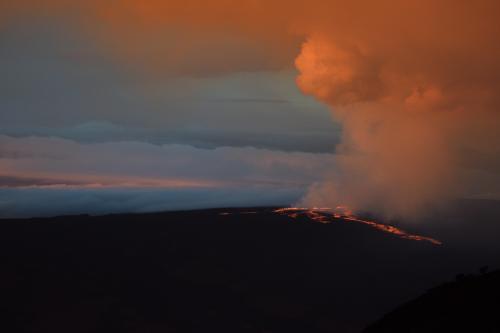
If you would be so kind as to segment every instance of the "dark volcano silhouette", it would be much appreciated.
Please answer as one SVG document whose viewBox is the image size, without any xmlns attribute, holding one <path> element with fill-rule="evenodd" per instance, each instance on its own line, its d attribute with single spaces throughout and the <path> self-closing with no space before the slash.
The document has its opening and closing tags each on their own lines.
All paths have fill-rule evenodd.
<svg viewBox="0 0 500 333">
<path fill-rule="evenodd" d="M 471 271 L 486 263 L 494 266 L 500 257 L 500 249 L 453 245 L 443 236 L 444 246 L 402 239 L 367 226 L 353 223 L 314 223 L 306 217 L 293 218 L 274 213 L 271 208 L 246 209 L 208 210 L 146 214 L 129 214 L 94 217 L 76 216 L 20 220 L 0 220 L 0 331 L 9 333 L 24 332 L 254 332 L 358 332 L 397 305 L 416 297 L 431 286 L 454 277 L 458 272 Z"/>
</svg>

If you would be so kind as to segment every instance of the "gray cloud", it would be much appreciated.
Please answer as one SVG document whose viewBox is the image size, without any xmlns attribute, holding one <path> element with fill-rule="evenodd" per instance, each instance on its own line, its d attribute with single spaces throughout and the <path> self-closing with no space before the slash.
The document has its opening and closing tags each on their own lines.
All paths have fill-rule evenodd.
<svg viewBox="0 0 500 333">
<path fill-rule="evenodd" d="M 322 153 L 329 153 L 334 152 L 336 144 L 340 142 L 340 130 L 333 132 L 321 132 L 307 131 L 288 133 L 279 131 L 273 133 L 257 129 L 239 130 L 221 130 L 205 128 L 162 129 L 155 129 L 123 126 L 107 122 L 87 122 L 76 126 L 55 128 L 51 127 L 21 128 L 4 127 L 0 126 L 0 133 L 13 137 L 28 137 L 32 136 L 45 137 L 57 137 L 83 143 L 97 143 L 131 141 L 145 142 L 157 145 L 172 144 L 181 144 L 190 145 L 197 148 L 212 149 L 219 147 L 249 147 L 288 151 Z"/>
<path fill-rule="evenodd" d="M 0 151 L 9 151 L 0 160 L 3 176 L 9 176 L 52 179 L 65 179 L 70 175 L 73 180 L 90 179 L 90 183 L 103 179 L 142 179 L 163 180 L 176 179 L 229 182 L 234 183 L 263 182 L 275 182 L 307 184 L 315 180 L 329 169 L 329 162 L 334 156 L 330 154 L 320 154 L 276 151 L 252 148 L 218 148 L 211 150 L 197 148 L 185 145 L 154 145 L 142 142 L 125 142 L 84 144 L 57 138 L 42 138 L 38 137 L 18 138 L 0 136 Z"/>
<path fill-rule="evenodd" d="M 0 192 L 0 218 L 15 218 L 81 214 L 90 214 L 94 215 L 114 213 L 132 213 L 190 209 L 213 208 L 222 207 L 277 206 L 288 205 L 298 200 L 303 193 L 300 189 L 272 189 L 253 188 L 187 189 L 153 189 L 149 188 L 137 189 L 79 189 L 75 188 L 63 189 L 46 189 L 42 188 L 20 189 L 8 189 L 2 188 Z"/>
<path fill-rule="evenodd" d="M 0 188 L 16 188 L 37 187 L 41 187 L 58 186 L 62 184 L 72 186 L 85 185 L 85 182 L 81 182 L 70 180 L 64 180 L 62 183 L 60 180 L 56 180 L 40 178 L 21 177 L 9 176 L 0 176 Z"/>
<path fill-rule="evenodd" d="M 260 72 L 239 72 L 211 77 L 170 76 L 166 74 L 158 78 L 147 78 L 111 62 L 95 43 L 68 25 L 62 29 L 56 21 L 40 21 L 22 22 L 0 31 L 0 133 L 15 136 L 53 136 L 84 142 L 139 141 L 161 144 L 187 144 L 210 149 L 223 146 L 237 147 L 248 146 L 293 151 L 331 152 L 339 141 L 340 127 L 333 123 L 326 108 L 301 94 L 294 83 L 294 71 Z"/>
<path fill-rule="evenodd" d="M 290 204 L 305 192 L 306 188 L 332 169 L 334 155 L 276 151 L 252 148 L 232 148 L 200 149 L 186 145 L 154 145 L 142 142 L 125 142 L 84 144 L 63 139 L 35 137 L 19 138 L 0 136 L 0 216 L 14 217 L 19 216 L 54 215 L 85 212 L 100 213 L 173 209 L 188 209 L 221 206 L 236 206 Z"/>
</svg>

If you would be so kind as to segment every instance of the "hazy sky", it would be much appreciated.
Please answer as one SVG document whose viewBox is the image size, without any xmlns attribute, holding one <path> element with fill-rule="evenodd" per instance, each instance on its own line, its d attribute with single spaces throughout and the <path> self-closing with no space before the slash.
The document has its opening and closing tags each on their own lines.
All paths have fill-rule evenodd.
<svg viewBox="0 0 500 333">
<path fill-rule="evenodd" d="M 311 183 L 320 179 L 330 161 L 341 134 L 341 127 L 333 121 L 327 107 L 300 92 L 294 81 L 297 74 L 293 67 L 284 65 L 276 68 L 257 66 L 250 71 L 244 68 L 205 74 L 168 72 L 153 75 L 116 61 L 77 26 L 57 17 L 21 17 L 8 22 L 0 31 L 0 188 L 0 216 L 26 216 L 74 213 L 98 213 L 240 205 L 285 205 L 298 200 Z M 162 35 L 172 39 L 183 38 L 183 32 L 166 29 Z M 178 45 L 163 45 L 164 52 L 177 52 Z M 232 52 L 243 52 L 246 46 L 243 40 Z M 157 43 L 171 43 L 158 37 Z"/>
<path fill-rule="evenodd" d="M 93 0 L 21 0 L 0 2 L 0 216 L 119 211 L 133 211 L 231 205 L 279 205 L 297 202 L 307 205 L 347 204 L 355 209 L 375 210 L 388 215 L 413 216 L 430 204 L 460 197 L 500 198 L 500 61 L 498 1 L 424 0 L 395 1 L 251 0 L 185 0 L 181 1 L 127 0 L 113 2 Z"/>
</svg>

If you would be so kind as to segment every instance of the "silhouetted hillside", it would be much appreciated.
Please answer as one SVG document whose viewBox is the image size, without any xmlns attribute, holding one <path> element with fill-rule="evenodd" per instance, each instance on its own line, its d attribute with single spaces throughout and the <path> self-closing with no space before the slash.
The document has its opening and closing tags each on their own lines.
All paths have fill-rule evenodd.
<svg viewBox="0 0 500 333">
<path fill-rule="evenodd" d="M 387 315 L 364 331 L 365 333 L 440 332 L 474 332 L 489 333 L 500 332 L 500 271 L 478 275 L 458 275 L 456 282 L 446 283 L 430 290 L 424 295 L 403 305 Z"/>
</svg>

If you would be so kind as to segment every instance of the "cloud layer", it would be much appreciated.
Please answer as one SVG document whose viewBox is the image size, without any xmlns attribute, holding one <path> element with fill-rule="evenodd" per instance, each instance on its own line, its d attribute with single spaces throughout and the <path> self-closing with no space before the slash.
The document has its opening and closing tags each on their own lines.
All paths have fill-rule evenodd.
<svg viewBox="0 0 500 333">
<path fill-rule="evenodd" d="M 295 71 L 265 72 L 261 70 L 249 73 L 237 72 L 208 77 L 189 77 L 167 74 L 154 78 L 136 75 L 107 58 L 95 40 L 58 20 L 41 19 L 29 21 L 24 19 L 0 31 L 0 133 L 15 136 L 54 136 L 81 142 L 141 141 L 159 144 L 188 144 L 205 148 L 213 148 L 223 146 L 268 148 L 277 150 L 331 152 L 339 138 L 340 128 L 331 122 L 327 109 L 309 97 L 304 97 L 294 83 Z"/>
<path fill-rule="evenodd" d="M 288 188 L 269 190 L 254 188 L 226 188 L 206 189 L 202 188 L 178 189 L 126 188 L 114 189 L 70 188 L 62 189 L 38 188 L 21 189 L 9 188 L 0 188 L 0 218 L 20 218 L 83 214 L 98 215 L 118 213 L 138 213 L 211 208 L 239 207 L 285 206 L 298 200 L 303 194 L 302 190 Z"/>
<path fill-rule="evenodd" d="M 62 139 L 33 137 L 27 138 L 15 138 L 0 135 L 1 151 L 1 168 L 3 176 L 49 179 L 53 180 L 54 184 L 71 185 L 75 183 L 99 186 L 140 186 L 163 187 L 196 187 L 240 184 L 249 185 L 303 186 L 318 178 L 318 174 L 323 172 L 323 164 L 333 156 L 329 154 L 291 153 L 250 148 L 218 148 L 213 150 L 201 149 L 183 145 L 154 145 L 138 142 L 82 144 Z"/>
<path fill-rule="evenodd" d="M 224 206 L 271 205 L 293 204 L 311 183 L 319 180 L 333 156 L 329 154 L 291 153 L 249 148 L 220 148 L 209 150 L 183 145 L 157 145 L 133 142 L 82 144 L 63 139 L 34 137 L 20 138 L 0 136 L 0 217 L 11 217 L 84 213 L 102 213 L 175 209 L 188 209 Z"/>
</svg>

